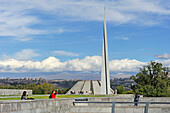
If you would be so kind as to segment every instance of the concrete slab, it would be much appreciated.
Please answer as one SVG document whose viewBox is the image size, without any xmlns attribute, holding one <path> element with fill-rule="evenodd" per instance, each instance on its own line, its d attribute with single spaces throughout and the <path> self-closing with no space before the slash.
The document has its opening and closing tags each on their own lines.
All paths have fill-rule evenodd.
<svg viewBox="0 0 170 113">
<path fill-rule="evenodd" d="M 90 81 L 85 81 L 85 83 L 82 89 L 82 91 L 83 91 L 85 95 L 88 95 L 90 91 L 90 85 L 91 87 Z"/>
<path fill-rule="evenodd" d="M 76 93 L 74 94 L 79 94 L 78 91 L 79 93 L 80 89 L 81 91 L 84 85 L 85 81 L 79 81 L 65 94 L 72 94 L 69 92 L 74 91 Z"/>
<path fill-rule="evenodd" d="M 101 88 L 98 82 L 99 81 L 92 81 L 93 85 L 93 90 L 94 94 L 100 94 L 100 88 Z"/>
</svg>

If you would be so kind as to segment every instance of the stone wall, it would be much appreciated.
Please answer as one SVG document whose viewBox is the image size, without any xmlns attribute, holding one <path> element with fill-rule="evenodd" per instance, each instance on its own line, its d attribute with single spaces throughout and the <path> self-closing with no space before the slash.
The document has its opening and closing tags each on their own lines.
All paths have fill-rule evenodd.
<svg viewBox="0 0 170 113">
<path fill-rule="evenodd" d="M 106 111 L 110 111 L 107 113 L 110 113 L 111 109 L 111 105 L 106 104 L 99 106 L 99 104 L 85 104 L 73 106 L 73 102 L 76 100 L 74 98 L 68 99 L 63 99 L 58 98 L 56 99 L 46 99 L 28 100 L 16 100 L 4 101 L 0 101 L 0 113 L 77 113 L 81 113 L 80 111 L 89 113 L 91 113 L 87 111 L 91 111 L 94 109 L 93 113 L 98 113 L 97 110 L 101 111 L 105 111 L 102 113 L 106 113 Z M 139 107 L 134 107 L 133 104 L 129 105 L 121 104 L 116 104 L 116 109 L 115 107 L 116 113 L 143 113 L 145 105 L 137 106 Z M 133 98 L 131 97 L 92 97 L 94 98 L 89 98 L 89 101 L 124 101 L 133 101 Z M 161 105 L 155 106 L 149 105 L 149 113 L 169 113 L 170 111 L 170 105 L 160 106 Z M 155 102 L 155 101 L 160 102 L 170 102 L 170 98 L 161 97 L 163 98 L 161 98 L 158 97 L 154 98 L 141 98 L 142 101 L 146 101 L 146 102 L 150 101 Z"/>
<path fill-rule="evenodd" d="M 70 113 L 111 113 L 112 108 L 109 106 L 85 106 L 87 107 L 83 106 L 75 106 L 77 107 L 73 107 L 70 109 Z M 138 107 L 130 106 L 116 106 L 115 109 L 115 113 L 144 113 L 145 109 L 144 105 L 143 107 L 141 106 Z M 170 107 L 149 107 L 148 109 L 148 113 L 170 113 Z"/>
<path fill-rule="evenodd" d="M 73 103 L 73 99 L 43 99 L 39 100 L 25 100 L 9 101 L 0 101 L 0 113 L 69 113 L 70 107 L 72 104 Z"/>
<path fill-rule="evenodd" d="M 134 96 L 132 95 L 127 95 L 121 94 L 123 95 L 119 95 L 112 97 L 100 97 L 94 98 L 96 97 L 89 98 L 89 101 L 110 101 L 125 102 L 133 102 L 134 100 Z M 139 100 L 139 102 L 170 102 L 170 97 L 140 97 Z"/>
<path fill-rule="evenodd" d="M 32 95 L 32 90 L 28 90 L 14 89 L 0 89 L 0 95 L 23 95 L 21 94 L 25 91 L 27 91 L 29 95 Z"/>
</svg>

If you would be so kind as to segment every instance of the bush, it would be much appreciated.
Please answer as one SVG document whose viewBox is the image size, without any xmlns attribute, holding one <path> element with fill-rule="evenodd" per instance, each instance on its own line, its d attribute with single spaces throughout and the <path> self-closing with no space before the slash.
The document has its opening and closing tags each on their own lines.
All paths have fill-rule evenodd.
<svg viewBox="0 0 170 113">
<path fill-rule="evenodd" d="M 118 95 L 119 94 L 121 94 L 124 90 L 124 86 L 121 85 L 116 87 Z"/>
<path fill-rule="evenodd" d="M 134 93 L 133 90 L 129 90 L 131 91 L 123 91 L 122 94 L 133 94 Z"/>
<path fill-rule="evenodd" d="M 167 97 L 170 97 L 170 89 L 168 89 L 167 93 Z"/>
</svg>

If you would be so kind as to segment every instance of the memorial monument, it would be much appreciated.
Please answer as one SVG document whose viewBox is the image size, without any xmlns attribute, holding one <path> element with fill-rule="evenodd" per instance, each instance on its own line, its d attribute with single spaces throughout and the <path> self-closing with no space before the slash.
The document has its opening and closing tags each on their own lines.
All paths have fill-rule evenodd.
<svg viewBox="0 0 170 113">
<path fill-rule="evenodd" d="M 106 21 L 105 8 L 104 11 L 104 18 L 103 35 L 103 44 L 102 61 L 101 77 L 101 81 L 93 81 L 95 80 L 87 81 L 88 80 L 84 81 L 79 81 L 66 93 L 69 94 L 86 94 L 84 95 L 91 94 L 101 94 L 103 95 L 114 94 L 114 92 L 110 87 L 110 79 L 109 68 L 108 51 L 107 38 Z"/>
<path fill-rule="evenodd" d="M 109 68 L 108 53 L 107 37 L 106 20 L 105 9 L 104 10 L 104 19 L 103 34 L 103 48 L 102 59 L 102 63 L 101 78 L 101 94 L 111 94 L 110 83 L 110 79 Z"/>
</svg>

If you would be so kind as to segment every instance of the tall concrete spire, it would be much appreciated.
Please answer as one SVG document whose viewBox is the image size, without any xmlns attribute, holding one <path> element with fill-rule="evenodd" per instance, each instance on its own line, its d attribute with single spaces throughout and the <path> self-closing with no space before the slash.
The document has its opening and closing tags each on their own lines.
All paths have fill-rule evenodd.
<svg viewBox="0 0 170 113">
<path fill-rule="evenodd" d="M 107 37 L 106 22 L 105 7 L 104 9 L 104 26 L 103 31 L 104 29 L 103 34 L 103 48 L 102 59 L 102 63 L 101 78 L 101 94 L 111 94 L 110 84 L 110 80 L 109 67 L 108 52 Z"/>
</svg>

